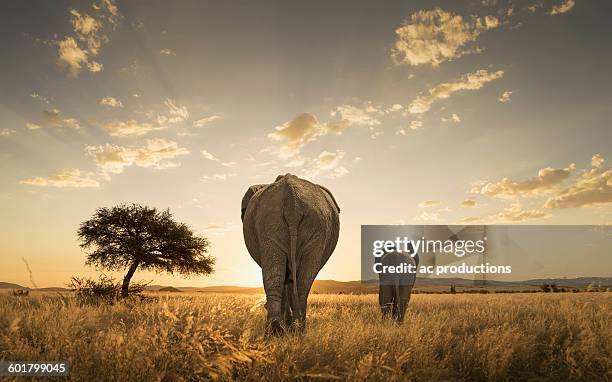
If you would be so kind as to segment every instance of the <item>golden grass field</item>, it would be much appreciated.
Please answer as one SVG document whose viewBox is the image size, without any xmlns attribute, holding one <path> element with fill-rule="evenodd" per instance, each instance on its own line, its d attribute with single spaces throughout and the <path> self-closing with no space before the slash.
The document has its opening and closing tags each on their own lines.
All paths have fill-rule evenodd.
<svg viewBox="0 0 612 382">
<path fill-rule="evenodd" d="M 6 360 L 69 360 L 71 364 L 71 379 L 88 381 L 225 380 L 358 380 L 383 381 L 537 380 L 560 381 L 570 380 L 603 381 L 612 379 L 612 293 L 451 295 L 415 295 L 409 305 L 406 320 L 401 326 L 380 319 L 376 295 L 311 295 L 309 302 L 309 321 L 306 333 L 274 338 L 265 336 L 265 312 L 262 307 L 252 309 L 260 296 L 194 293 L 176 295 L 152 294 L 154 301 L 95 306 L 79 306 L 71 296 L 64 298 L 50 294 L 36 294 L 25 297 L 0 295 L 0 357 Z"/>
</svg>

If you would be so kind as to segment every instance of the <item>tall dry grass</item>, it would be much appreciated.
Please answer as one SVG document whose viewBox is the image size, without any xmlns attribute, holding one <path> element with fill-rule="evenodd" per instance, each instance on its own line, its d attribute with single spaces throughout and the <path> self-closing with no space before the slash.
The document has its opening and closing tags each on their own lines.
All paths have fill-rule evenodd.
<svg viewBox="0 0 612 382">
<path fill-rule="evenodd" d="M 71 298 L 42 295 L 26 297 L 0 296 L 0 358 L 10 360 L 68 360 L 72 363 L 71 378 L 77 380 L 139 381 L 212 379 L 257 381 L 262 380 L 423 380 L 550 380 L 611 380 L 612 334 L 611 325 L 612 293 L 578 293 L 574 294 L 451 295 L 415 295 L 411 301 L 404 324 L 400 326 L 381 320 L 374 296 L 312 295 L 309 302 L 307 332 L 269 339 L 265 334 L 265 313 L 262 308 L 251 310 L 260 296 L 220 295 L 155 295 L 156 301 L 123 303 L 114 305 L 80 306 Z"/>
</svg>

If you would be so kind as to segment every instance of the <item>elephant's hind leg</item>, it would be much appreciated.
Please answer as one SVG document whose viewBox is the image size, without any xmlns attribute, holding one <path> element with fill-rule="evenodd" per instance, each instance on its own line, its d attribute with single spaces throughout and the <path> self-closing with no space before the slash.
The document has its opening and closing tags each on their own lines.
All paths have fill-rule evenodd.
<svg viewBox="0 0 612 382">
<path fill-rule="evenodd" d="M 283 291 L 285 287 L 286 269 L 286 262 L 287 258 L 283 249 L 278 247 L 274 242 L 269 241 L 262 246 L 262 253 L 266 254 L 262 258 L 262 272 L 264 287 L 266 295 L 268 307 L 267 319 L 273 332 L 282 332 L 282 326 L 284 313 L 282 308 L 283 296 Z"/>
<path fill-rule="evenodd" d="M 400 323 L 403 322 L 406 310 L 410 299 L 412 287 L 410 286 L 402 286 L 399 288 L 400 294 L 398 300 L 398 305 L 396 321 Z"/>
<path fill-rule="evenodd" d="M 291 302 L 292 284 L 287 281 L 284 285 L 281 306 L 281 308 L 283 315 L 284 322 L 286 326 L 290 326 L 293 321 L 293 315 L 291 309 Z"/>
</svg>

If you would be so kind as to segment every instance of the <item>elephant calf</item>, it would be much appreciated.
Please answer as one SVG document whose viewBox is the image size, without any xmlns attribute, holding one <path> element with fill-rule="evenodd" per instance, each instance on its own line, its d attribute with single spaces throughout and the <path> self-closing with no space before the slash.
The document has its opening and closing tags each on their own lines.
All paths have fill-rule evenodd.
<svg viewBox="0 0 612 382">
<path fill-rule="evenodd" d="M 262 269 L 263 280 L 267 301 L 268 321 L 273 332 L 280 332 L 282 328 L 281 323 L 290 324 L 295 320 L 305 323 L 308 294 L 315 277 L 330 257 L 336 246 L 339 234 L 339 208 L 331 192 L 324 187 L 299 178 L 290 174 L 277 177 L 274 183 L 250 186 L 242 199 L 241 210 L 244 240 L 250 255 Z"/>
<path fill-rule="evenodd" d="M 416 269 L 420 260 L 417 253 L 414 257 L 407 253 L 388 252 L 379 259 L 383 267 L 388 266 L 392 266 L 396 267 L 406 264 L 412 264 L 415 268 L 415 273 L 379 273 L 379 302 L 383 316 L 386 317 L 391 313 L 393 318 L 396 322 L 402 322 L 404 318 L 405 313 L 416 278 Z"/>
</svg>

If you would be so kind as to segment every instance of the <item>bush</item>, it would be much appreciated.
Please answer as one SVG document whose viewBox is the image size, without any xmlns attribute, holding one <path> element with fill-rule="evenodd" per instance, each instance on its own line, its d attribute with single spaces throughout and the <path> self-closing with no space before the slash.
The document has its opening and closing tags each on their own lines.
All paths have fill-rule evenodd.
<svg viewBox="0 0 612 382">
<path fill-rule="evenodd" d="M 102 274 L 98 280 L 87 278 L 72 277 L 67 286 L 75 293 L 76 298 L 79 303 L 96 305 L 102 303 L 112 304 L 122 298 L 121 295 L 122 283 L 117 281 L 106 275 Z M 128 291 L 128 296 L 141 298 L 145 298 L 142 294 L 148 283 L 139 282 L 131 284 Z"/>
</svg>

